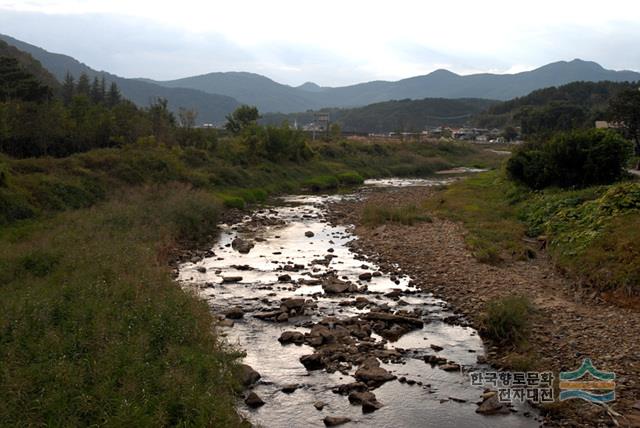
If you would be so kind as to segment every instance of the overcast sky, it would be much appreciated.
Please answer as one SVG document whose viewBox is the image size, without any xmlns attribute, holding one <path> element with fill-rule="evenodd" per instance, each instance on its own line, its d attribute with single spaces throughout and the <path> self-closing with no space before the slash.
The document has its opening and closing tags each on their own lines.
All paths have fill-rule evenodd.
<svg viewBox="0 0 640 428">
<path fill-rule="evenodd" d="M 215 71 L 248 71 L 262 74 L 282 83 L 298 85 L 310 80 L 328 87 L 378 79 L 395 80 L 445 68 L 461 74 L 481 72 L 507 73 L 531 69 L 554 61 L 580 58 L 598 62 L 606 68 L 640 70 L 640 0 L 574 1 L 553 0 L 521 1 L 479 0 L 471 1 L 449 0 L 428 1 L 386 0 L 246 1 L 78 0 L 0 0 L 0 32 L 55 52 L 68 54 L 94 68 L 106 70 L 127 77 L 147 77 L 157 79 L 171 79 Z"/>
</svg>

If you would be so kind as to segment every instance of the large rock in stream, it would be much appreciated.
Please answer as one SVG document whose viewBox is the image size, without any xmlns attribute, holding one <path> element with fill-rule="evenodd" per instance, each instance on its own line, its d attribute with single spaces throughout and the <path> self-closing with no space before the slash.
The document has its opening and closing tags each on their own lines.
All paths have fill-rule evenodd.
<svg viewBox="0 0 640 428">
<path fill-rule="evenodd" d="M 231 244 L 233 249 L 239 252 L 240 253 L 245 254 L 249 253 L 252 248 L 255 247 L 253 243 L 247 240 L 240 238 L 235 238 L 232 242 Z"/>
<path fill-rule="evenodd" d="M 243 386 L 248 387 L 257 382 L 261 377 L 261 376 L 258 372 L 248 365 L 242 363 L 239 368 L 240 369 L 239 373 L 239 377 L 241 382 Z"/>
<path fill-rule="evenodd" d="M 325 279 L 322 284 L 322 287 L 325 293 L 332 294 L 339 294 L 341 293 L 357 291 L 357 286 L 351 282 L 343 281 L 335 277 L 331 276 Z"/>
<path fill-rule="evenodd" d="M 388 381 L 398 378 L 380 366 L 380 362 L 374 357 L 370 357 L 365 359 L 355 373 L 355 378 L 360 381 L 364 382 L 371 386 L 378 386 Z"/>
</svg>

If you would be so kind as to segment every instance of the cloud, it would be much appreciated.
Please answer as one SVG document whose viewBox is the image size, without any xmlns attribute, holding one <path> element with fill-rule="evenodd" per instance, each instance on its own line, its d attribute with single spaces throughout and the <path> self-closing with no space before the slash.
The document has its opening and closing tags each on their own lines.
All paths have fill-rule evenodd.
<svg viewBox="0 0 640 428">
<path fill-rule="evenodd" d="M 634 44 L 640 37 L 640 3 L 628 0 L 609 0 L 606 5 L 590 0 L 579 2 L 544 0 L 528 3 L 498 0 L 474 1 L 455 0 L 427 2 L 368 0 L 326 0 L 321 3 L 284 0 L 273 2 L 238 0 L 233 2 L 187 0 L 175 1 L 127 0 L 0 0 L 0 31 L 48 50 L 68 54 L 95 68 L 103 69 L 128 77 L 149 77 L 157 79 L 170 79 L 215 71 L 247 71 L 260 73 L 284 83 L 296 85 L 308 81 L 334 86 L 379 79 L 394 80 L 445 68 L 460 74 L 483 72 L 504 73 L 534 68 L 550 62 L 578 57 L 599 62 L 607 68 L 640 69 L 640 52 Z"/>
</svg>

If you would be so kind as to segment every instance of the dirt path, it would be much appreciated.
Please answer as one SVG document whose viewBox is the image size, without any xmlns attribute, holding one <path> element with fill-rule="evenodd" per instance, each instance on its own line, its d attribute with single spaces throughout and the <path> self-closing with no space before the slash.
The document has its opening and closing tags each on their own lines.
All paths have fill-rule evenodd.
<svg viewBox="0 0 640 428">
<path fill-rule="evenodd" d="M 610 407 L 620 415 L 614 418 L 622 426 L 640 426 L 640 311 L 620 308 L 596 301 L 580 301 L 572 290 L 572 283 L 557 272 L 544 252 L 540 252 L 534 260 L 519 262 L 509 262 L 499 266 L 492 266 L 476 261 L 464 245 L 464 228 L 452 222 L 436 218 L 433 222 L 407 226 L 392 224 L 371 228 L 360 225 L 360 212 L 366 204 L 371 203 L 386 206 L 416 204 L 432 195 L 432 189 L 424 187 L 413 187 L 369 193 L 365 200 L 343 202 L 332 207 L 333 220 L 337 222 L 357 224 L 356 234 L 361 238 L 353 244 L 359 251 L 372 257 L 383 267 L 396 263 L 417 282 L 418 286 L 446 300 L 477 324 L 486 302 L 494 298 L 511 294 L 521 294 L 530 296 L 538 311 L 533 322 L 529 353 L 535 367 L 556 372 L 563 370 L 576 370 L 586 356 L 591 358 L 597 369 L 616 372 L 616 400 Z M 612 416 L 600 407 L 576 400 L 549 409 L 552 425 L 573 426 L 608 426 L 614 423 Z M 489 357 L 498 366 L 508 366 L 513 357 L 509 350 L 491 347 Z"/>
</svg>

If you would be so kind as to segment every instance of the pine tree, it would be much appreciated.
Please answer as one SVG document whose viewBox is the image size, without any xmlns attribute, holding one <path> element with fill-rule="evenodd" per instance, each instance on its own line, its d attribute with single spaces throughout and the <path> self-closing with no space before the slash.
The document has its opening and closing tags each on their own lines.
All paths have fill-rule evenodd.
<svg viewBox="0 0 640 428">
<path fill-rule="evenodd" d="M 86 73 L 82 72 L 78 80 L 78 85 L 77 83 L 76 91 L 78 95 L 90 96 L 91 89 L 90 84 L 89 77 Z"/>
<path fill-rule="evenodd" d="M 115 82 L 111 82 L 110 88 L 106 98 L 107 102 L 107 104 L 111 107 L 112 107 L 120 103 L 122 99 L 120 91 L 116 83 Z"/>
<path fill-rule="evenodd" d="M 93 103 L 97 104 L 101 102 L 102 100 L 102 90 L 100 86 L 100 81 L 97 76 L 95 76 L 91 85 L 90 94 L 91 99 Z"/>
<path fill-rule="evenodd" d="M 62 95 L 63 101 L 65 105 L 69 105 L 71 102 L 75 93 L 75 81 L 73 76 L 67 71 L 62 87 Z"/>
</svg>

